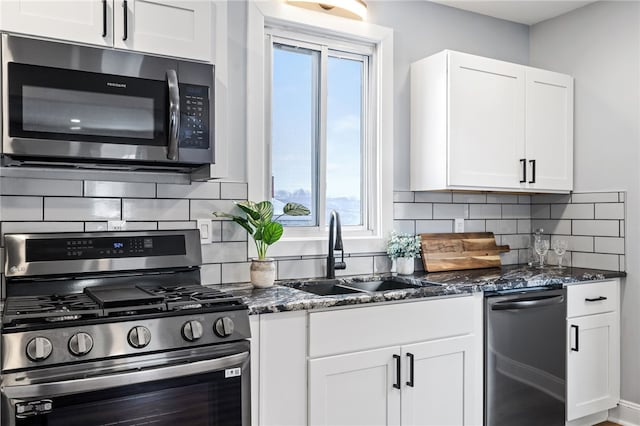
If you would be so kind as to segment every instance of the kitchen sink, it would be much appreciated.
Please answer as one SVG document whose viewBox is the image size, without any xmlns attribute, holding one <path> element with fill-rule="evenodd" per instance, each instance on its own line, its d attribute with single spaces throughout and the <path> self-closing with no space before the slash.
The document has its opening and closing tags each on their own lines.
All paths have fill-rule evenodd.
<svg viewBox="0 0 640 426">
<path fill-rule="evenodd" d="M 378 292 L 381 291 L 418 288 L 436 284 L 429 284 L 423 285 L 403 282 L 390 280 L 362 281 L 344 283 L 340 283 L 336 280 L 322 280 L 316 281 L 306 282 L 300 285 L 292 286 L 296 289 L 322 296 L 349 294 Z"/>
</svg>

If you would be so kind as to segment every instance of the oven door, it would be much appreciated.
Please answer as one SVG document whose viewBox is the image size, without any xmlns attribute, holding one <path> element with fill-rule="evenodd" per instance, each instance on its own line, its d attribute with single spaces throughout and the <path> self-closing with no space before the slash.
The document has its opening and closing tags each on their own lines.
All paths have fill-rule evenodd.
<svg viewBox="0 0 640 426">
<path fill-rule="evenodd" d="M 115 425 L 148 425 L 233 426 L 250 424 L 250 399 L 249 342 L 244 341 L 207 348 L 190 349 L 169 354 L 158 354 L 132 359 L 53 368 L 29 373 L 12 373 L 4 375 L 2 390 L 2 424 L 9 426 L 37 425 L 60 426 Z M 17 385 L 26 380 L 29 384 Z"/>
</svg>

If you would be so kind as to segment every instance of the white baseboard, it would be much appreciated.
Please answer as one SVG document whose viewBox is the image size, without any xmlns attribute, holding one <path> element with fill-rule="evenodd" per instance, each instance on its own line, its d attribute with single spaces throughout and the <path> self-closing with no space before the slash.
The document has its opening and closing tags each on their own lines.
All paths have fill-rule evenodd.
<svg viewBox="0 0 640 426">
<path fill-rule="evenodd" d="M 619 424 L 623 426 L 640 426 L 640 404 L 634 403 L 629 401 L 621 400 L 620 401 L 617 407 L 609 410 L 609 415 L 608 420 Z"/>
</svg>

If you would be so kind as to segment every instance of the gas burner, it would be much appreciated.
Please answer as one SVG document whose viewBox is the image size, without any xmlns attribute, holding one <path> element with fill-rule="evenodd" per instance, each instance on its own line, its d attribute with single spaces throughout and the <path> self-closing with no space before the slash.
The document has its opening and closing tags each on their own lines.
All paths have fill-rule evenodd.
<svg viewBox="0 0 640 426">
<path fill-rule="evenodd" d="M 58 322 L 76 320 L 81 318 L 81 315 L 76 314 L 72 314 L 66 315 L 66 314 L 72 312 L 67 306 L 63 306 L 59 309 L 52 311 L 48 312 L 53 313 L 60 314 L 60 316 L 45 317 L 45 321 L 50 322 Z"/>
</svg>

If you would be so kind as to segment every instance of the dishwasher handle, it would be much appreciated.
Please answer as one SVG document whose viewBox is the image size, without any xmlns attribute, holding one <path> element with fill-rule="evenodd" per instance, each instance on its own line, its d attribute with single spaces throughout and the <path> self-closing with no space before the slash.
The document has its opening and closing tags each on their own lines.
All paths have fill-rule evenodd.
<svg viewBox="0 0 640 426">
<path fill-rule="evenodd" d="M 564 295 L 558 295 L 556 296 L 551 296 L 538 298 L 511 300 L 494 303 L 491 307 L 491 310 L 503 310 L 524 309 L 535 308 L 564 303 Z"/>
</svg>

